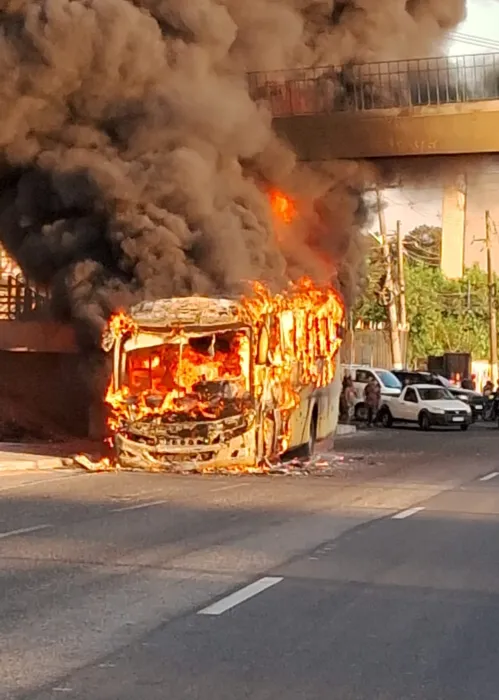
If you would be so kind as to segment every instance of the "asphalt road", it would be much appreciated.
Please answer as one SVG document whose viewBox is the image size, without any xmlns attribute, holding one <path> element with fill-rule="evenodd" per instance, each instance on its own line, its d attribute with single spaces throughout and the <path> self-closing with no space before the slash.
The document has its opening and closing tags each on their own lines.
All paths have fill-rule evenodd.
<svg viewBox="0 0 499 700">
<path fill-rule="evenodd" d="M 496 551 L 499 538 L 499 431 L 476 426 L 467 433 L 421 433 L 411 430 L 375 431 L 337 442 L 337 449 L 359 467 L 336 478 L 174 477 L 142 474 L 2 473 L 0 477 L 0 698 L 7 700 L 46 700 L 63 697 L 78 700 L 235 700 L 310 699 L 339 700 L 496 700 L 499 683 L 499 558 Z"/>
</svg>

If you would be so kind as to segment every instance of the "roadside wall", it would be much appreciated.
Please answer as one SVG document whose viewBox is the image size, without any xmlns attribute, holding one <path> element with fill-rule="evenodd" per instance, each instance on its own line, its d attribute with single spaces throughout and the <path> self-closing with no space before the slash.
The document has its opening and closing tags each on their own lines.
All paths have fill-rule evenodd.
<svg viewBox="0 0 499 700">
<path fill-rule="evenodd" d="M 82 371 L 82 356 L 75 353 L 41 352 L 16 352 L 0 350 L 0 400 L 13 400 L 17 405 L 26 406 L 30 413 L 40 417 L 40 422 L 46 421 L 72 436 L 79 437 L 88 437 L 89 431 L 91 408 L 91 396 Z"/>
<path fill-rule="evenodd" d="M 73 328 L 69 325 L 51 321 L 26 321 L 0 320 L 0 350 L 10 350 L 19 352 L 54 353 L 79 353 Z"/>
<path fill-rule="evenodd" d="M 367 328 L 357 329 L 353 331 L 349 330 L 346 332 L 344 341 L 341 347 L 341 362 L 344 364 L 355 364 L 368 365 L 381 368 L 392 369 L 393 365 L 391 353 L 390 337 L 387 329 L 371 329 Z M 407 332 L 400 331 L 403 361 L 405 366 L 407 355 L 407 344 L 408 336 Z"/>
</svg>

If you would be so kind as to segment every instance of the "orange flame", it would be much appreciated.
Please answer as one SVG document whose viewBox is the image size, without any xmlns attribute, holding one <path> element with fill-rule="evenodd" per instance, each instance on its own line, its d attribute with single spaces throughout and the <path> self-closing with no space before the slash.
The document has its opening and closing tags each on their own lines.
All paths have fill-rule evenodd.
<svg viewBox="0 0 499 700">
<path fill-rule="evenodd" d="M 295 202 L 285 194 L 276 190 L 272 190 L 270 193 L 270 200 L 271 208 L 275 216 L 286 224 L 290 224 L 297 217 L 297 208 Z"/>
</svg>

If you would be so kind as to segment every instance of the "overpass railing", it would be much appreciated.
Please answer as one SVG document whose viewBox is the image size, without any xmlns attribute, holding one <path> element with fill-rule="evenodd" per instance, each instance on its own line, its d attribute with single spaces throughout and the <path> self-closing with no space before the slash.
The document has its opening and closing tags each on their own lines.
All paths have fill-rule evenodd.
<svg viewBox="0 0 499 700">
<path fill-rule="evenodd" d="M 30 320 L 36 315 L 46 312 L 50 299 L 48 290 L 40 287 L 31 281 L 26 279 L 17 263 L 0 244 L 0 320 Z"/>
<path fill-rule="evenodd" d="M 47 311 L 50 296 L 46 290 L 41 289 L 29 283 L 20 275 L 14 276 L 9 275 L 5 276 L 0 276 L 0 320 L 31 320 L 35 316 Z"/>
<path fill-rule="evenodd" d="M 499 53 L 483 54 L 384 62 L 354 65 L 316 67 L 312 68 L 253 73 L 248 74 L 249 88 L 253 99 L 267 101 L 275 117 L 342 111 L 364 111 L 378 109 L 450 104 L 499 99 Z"/>
</svg>

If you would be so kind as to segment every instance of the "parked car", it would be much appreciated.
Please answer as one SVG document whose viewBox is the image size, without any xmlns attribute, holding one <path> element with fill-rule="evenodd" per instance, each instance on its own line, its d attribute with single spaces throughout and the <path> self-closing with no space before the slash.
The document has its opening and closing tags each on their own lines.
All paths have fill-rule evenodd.
<svg viewBox="0 0 499 700">
<path fill-rule="evenodd" d="M 449 380 L 442 376 L 431 372 L 407 370 L 392 370 L 392 372 L 400 381 L 403 386 L 410 384 L 430 384 L 445 387 L 457 399 L 469 405 L 471 409 L 473 421 L 484 416 L 486 401 L 483 395 L 478 392 L 462 388 L 451 384 Z"/>
<path fill-rule="evenodd" d="M 433 426 L 459 427 L 463 431 L 467 430 L 472 421 L 472 413 L 469 405 L 455 398 L 446 388 L 432 384 L 408 384 L 402 391 L 399 397 L 384 397 L 379 412 L 379 417 L 384 427 L 389 427 L 395 422 L 418 424 L 422 430 L 428 430 Z"/>
<path fill-rule="evenodd" d="M 399 396 L 403 386 L 394 374 L 386 369 L 371 367 L 363 365 L 344 365 L 344 374 L 352 377 L 356 397 L 354 410 L 356 420 L 366 420 L 367 416 L 367 408 L 365 404 L 364 395 L 365 388 L 370 378 L 374 378 L 379 383 L 381 392 L 381 398 L 388 396 Z"/>
<path fill-rule="evenodd" d="M 499 392 L 496 391 L 483 398 L 485 406 L 483 416 L 483 421 L 498 421 L 498 428 L 499 426 Z"/>
</svg>

